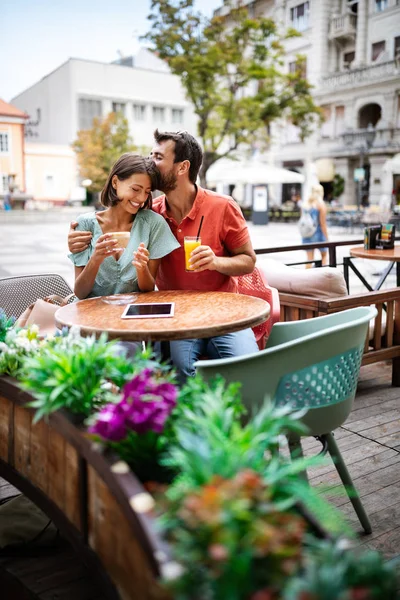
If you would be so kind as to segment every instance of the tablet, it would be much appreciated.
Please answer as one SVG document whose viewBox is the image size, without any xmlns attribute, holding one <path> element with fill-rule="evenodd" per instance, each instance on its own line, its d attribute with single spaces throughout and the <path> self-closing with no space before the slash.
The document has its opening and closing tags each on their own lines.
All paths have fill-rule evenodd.
<svg viewBox="0 0 400 600">
<path fill-rule="evenodd" d="M 141 318 L 170 317 L 174 316 L 174 303 L 137 303 L 135 304 L 129 304 L 124 311 L 121 318 Z"/>
</svg>

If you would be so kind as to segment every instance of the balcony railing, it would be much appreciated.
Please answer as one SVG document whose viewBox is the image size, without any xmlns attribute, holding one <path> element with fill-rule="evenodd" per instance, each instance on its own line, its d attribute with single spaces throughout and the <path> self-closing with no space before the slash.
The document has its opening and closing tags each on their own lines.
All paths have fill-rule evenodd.
<svg viewBox="0 0 400 600">
<path fill-rule="evenodd" d="M 346 148 L 369 148 L 373 144 L 375 137 L 376 133 L 376 129 L 355 129 L 353 130 L 347 130 L 343 132 L 341 136 L 343 143 Z"/>
<path fill-rule="evenodd" d="M 331 18 L 329 30 L 329 39 L 350 38 L 355 37 L 356 33 L 357 15 L 350 13 L 346 13 L 339 16 L 333 17 Z"/>
<path fill-rule="evenodd" d="M 360 84 L 378 81 L 393 77 L 399 76 L 400 72 L 400 62 L 396 60 L 385 62 L 334 74 L 323 78 L 321 84 L 324 89 L 329 88 L 337 88 L 348 87 Z"/>
</svg>

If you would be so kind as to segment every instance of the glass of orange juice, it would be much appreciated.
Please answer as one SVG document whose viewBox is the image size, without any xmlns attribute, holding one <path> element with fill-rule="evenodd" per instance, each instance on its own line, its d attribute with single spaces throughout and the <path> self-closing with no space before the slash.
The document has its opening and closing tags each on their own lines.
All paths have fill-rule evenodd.
<svg viewBox="0 0 400 600">
<path fill-rule="evenodd" d="M 189 261 L 192 251 L 196 248 L 201 245 L 201 238 L 194 236 L 185 236 L 184 239 L 185 262 L 185 270 L 189 272 L 194 270 Z"/>
</svg>

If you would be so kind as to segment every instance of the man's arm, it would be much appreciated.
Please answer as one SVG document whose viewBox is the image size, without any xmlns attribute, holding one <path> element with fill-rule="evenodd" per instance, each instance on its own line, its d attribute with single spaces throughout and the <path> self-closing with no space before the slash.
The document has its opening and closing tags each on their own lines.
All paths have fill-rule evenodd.
<svg viewBox="0 0 400 600">
<path fill-rule="evenodd" d="M 210 246 L 200 246 L 193 251 L 190 261 L 197 273 L 205 270 L 215 270 L 227 276 L 237 276 L 251 273 L 254 269 L 256 261 L 256 256 L 250 241 L 240 247 L 230 251 L 232 256 L 224 257 L 217 257 Z"/>
</svg>

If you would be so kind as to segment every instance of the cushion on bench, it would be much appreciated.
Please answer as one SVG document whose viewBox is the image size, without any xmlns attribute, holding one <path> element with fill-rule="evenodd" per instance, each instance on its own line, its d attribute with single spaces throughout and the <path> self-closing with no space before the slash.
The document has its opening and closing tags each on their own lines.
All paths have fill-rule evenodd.
<svg viewBox="0 0 400 600">
<path fill-rule="evenodd" d="M 307 269 L 290 267 L 276 260 L 267 258 L 260 258 L 257 262 L 257 267 L 262 271 L 266 278 L 269 285 L 276 288 L 281 292 L 302 295 L 314 298 L 330 298 L 347 295 L 347 290 L 344 277 L 340 270 L 332 267 L 326 267 Z"/>
</svg>

